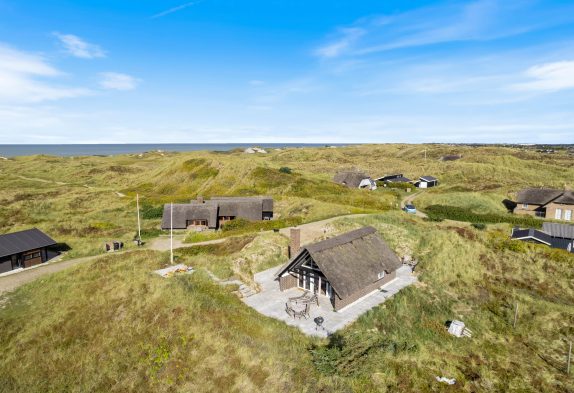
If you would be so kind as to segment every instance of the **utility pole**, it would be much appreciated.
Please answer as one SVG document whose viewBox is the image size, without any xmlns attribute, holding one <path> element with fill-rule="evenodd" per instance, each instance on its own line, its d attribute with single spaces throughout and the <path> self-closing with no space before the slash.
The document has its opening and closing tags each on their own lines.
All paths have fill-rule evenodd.
<svg viewBox="0 0 574 393">
<path fill-rule="evenodd" d="M 174 261 L 173 256 L 173 203 L 171 203 L 170 208 L 170 262 L 173 266 Z"/>
<path fill-rule="evenodd" d="M 138 232 L 138 236 L 137 241 L 138 246 L 141 245 L 141 228 L 140 217 L 139 198 L 139 194 L 136 194 L 137 215 Z"/>
<path fill-rule="evenodd" d="M 518 313 L 518 303 L 516 303 L 515 310 L 514 320 L 513 324 L 513 328 L 517 327 L 516 326 L 517 319 Z"/>
</svg>

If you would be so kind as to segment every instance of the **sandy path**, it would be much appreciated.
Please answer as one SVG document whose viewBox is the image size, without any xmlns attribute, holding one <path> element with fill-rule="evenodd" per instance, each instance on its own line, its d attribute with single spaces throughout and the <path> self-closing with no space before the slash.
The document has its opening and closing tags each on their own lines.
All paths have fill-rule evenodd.
<svg viewBox="0 0 574 393">
<path fill-rule="evenodd" d="M 88 257 L 78 258 L 59 262 L 52 262 L 43 264 L 36 267 L 6 276 L 0 277 L 0 294 L 14 290 L 20 286 L 46 275 L 58 272 L 75 265 L 97 258 L 99 256 L 92 256 Z"/>
<path fill-rule="evenodd" d="M 420 191 L 413 194 L 408 195 L 403 198 L 400 203 L 401 210 L 403 209 L 405 205 L 410 204 L 412 204 L 415 198 L 419 196 L 423 191 Z M 426 214 L 417 209 L 416 213 L 415 215 L 422 218 L 426 218 L 427 216 Z"/>
</svg>

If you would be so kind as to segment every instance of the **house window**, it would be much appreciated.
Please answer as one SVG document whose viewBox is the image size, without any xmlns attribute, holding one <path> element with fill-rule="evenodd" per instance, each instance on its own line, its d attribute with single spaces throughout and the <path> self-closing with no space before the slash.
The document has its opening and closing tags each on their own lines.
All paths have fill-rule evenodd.
<svg viewBox="0 0 574 393">
<path fill-rule="evenodd" d="M 320 270 L 316 263 L 315 263 L 312 259 L 307 261 L 301 266 L 315 270 Z"/>
<path fill-rule="evenodd" d="M 34 253 L 28 254 L 24 256 L 24 260 L 28 260 L 41 257 L 41 253 L 40 252 L 36 252 Z"/>
<path fill-rule="evenodd" d="M 555 211 L 555 219 L 559 219 L 558 220 L 562 219 L 562 209 L 558 208 Z"/>
<path fill-rule="evenodd" d="M 572 218 L 572 210 L 566 210 L 564 215 L 564 219 L 568 221 L 570 221 Z"/>
<path fill-rule="evenodd" d="M 378 278 L 379 280 L 384 278 L 385 277 L 385 273 L 384 271 L 379 273 L 378 274 Z"/>
<path fill-rule="evenodd" d="M 523 203 L 522 206 L 523 209 L 527 209 L 528 208 L 528 204 L 527 203 Z"/>
</svg>

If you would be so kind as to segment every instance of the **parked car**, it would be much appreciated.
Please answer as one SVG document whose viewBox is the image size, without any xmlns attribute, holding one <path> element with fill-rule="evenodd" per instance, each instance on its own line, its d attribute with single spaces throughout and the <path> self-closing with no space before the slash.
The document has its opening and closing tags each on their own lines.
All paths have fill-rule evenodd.
<svg viewBox="0 0 574 393">
<path fill-rule="evenodd" d="M 414 205 L 412 204 L 407 204 L 403 209 L 406 213 L 415 214 L 416 214 L 416 209 Z"/>
</svg>

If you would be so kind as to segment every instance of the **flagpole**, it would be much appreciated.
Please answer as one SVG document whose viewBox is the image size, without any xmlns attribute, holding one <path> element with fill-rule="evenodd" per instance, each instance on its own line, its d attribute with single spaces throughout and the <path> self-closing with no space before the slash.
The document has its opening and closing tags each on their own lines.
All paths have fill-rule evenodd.
<svg viewBox="0 0 574 393">
<path fill-rule="evenodd" d="M 138 245 L 142 244 L 141 243 L 141 228 L 140 217 L 139 198 L 139 194 L 136 194 L 137 213 L 138 232 Z"/>
<path fill-rule="evenodd" d="M 173 260 L 173 203 L 171 203 L 170 210 L 170 262 L 172 265 L 174 261 Z"/>
</svg>

